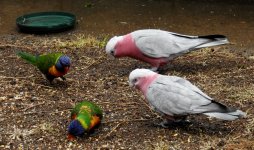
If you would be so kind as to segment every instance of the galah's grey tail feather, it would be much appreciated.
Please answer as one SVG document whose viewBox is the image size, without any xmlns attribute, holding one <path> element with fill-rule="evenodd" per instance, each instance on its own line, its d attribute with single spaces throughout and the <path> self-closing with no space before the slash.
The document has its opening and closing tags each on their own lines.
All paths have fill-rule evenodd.
<svg viewBox="0 0 254 150">
<path fill-rule="evenodd" d="M 222 35 L 208 35 L 204 36 L 198 36 L 198 38 L 202 38 L 212 40 L 208 42 L 197 46 L 198 47 L 194 47 L 197 49 L 198 48 L 202 48 L 206 47 L 215 46 L 219 45 L 228 44 L 229 42 L 226 36 Z"/>
<path fill-rule="evenodd" d="M 215 39 L 226 39 L 226 36 L 222 35 L 206 35 L 204 36 L 197 36 L 200 38 Z"/>
<path fill-rule="evenodd" d="M 212 117 L 213 117 L 224 120 L 233 120 L 247 116 L 246 115 L 246 114 L 240 110 L 237 110 L 233 108 L 228 107 L 220 103 L 213 100 L 212 100 L 210 104 L 206 106 L 201 106 L 204 107 L 209 107 L 211 108 L 206 108 L 206 109 L 211 111 L 204 113 L 204 114 L 209 116 Z"/>
<path fill-rule="evenodd" d="M 205 105 L 201 105 L 197 108 L 196 107 L 196 111 L 198 109 L 199 110 L 203 110 L 205 112 L 214 112 L 225 113 L 232 112 L 236 111 L 236 109 L 228 107 L 220 103 L 213 100 L 211 100 L 211 103 Z"/>
<path fill-rule="evenodd" d="M 211 117 L 213 117 L 223 120 L 230 120 L 228 121 L 234 120 L 240 118 L 242 118 L 246 116 L 246 114 L 240 110 L 235 110 L 237 111 L 225 113 L 213 112 L 205 113 L 203 114 L 207 115 Z"/>
</svg>

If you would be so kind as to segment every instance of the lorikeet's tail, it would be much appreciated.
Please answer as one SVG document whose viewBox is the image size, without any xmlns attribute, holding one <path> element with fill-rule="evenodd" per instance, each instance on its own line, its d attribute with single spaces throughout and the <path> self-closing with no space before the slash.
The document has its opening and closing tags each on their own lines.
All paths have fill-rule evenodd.
<svg viewBox="0 0 254 150">
<path fill-rule="evenodd" d="M 30 63 L 34 65 L 36 64 L 36 56 L 30 54 L 25 52 L 18 51 L 17 53 L 16 51 L 16 54 Z"/>
</svg>

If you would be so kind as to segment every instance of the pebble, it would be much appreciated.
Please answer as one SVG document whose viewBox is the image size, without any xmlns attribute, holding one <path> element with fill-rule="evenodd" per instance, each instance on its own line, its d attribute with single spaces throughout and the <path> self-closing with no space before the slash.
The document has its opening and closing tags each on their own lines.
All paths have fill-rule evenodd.
<svg viewBox="0 0 254 150">
<path fill-rule="evenodd" d="M 37 97 L 33 96 L 34 97 L 31 97 L 30 101 L 33 102 L 37 100 Z"/>
<path fill-rule="evenodd" d="M 17 83 L 16 80 L 12 80 L 10 83 L 11 85 L 15 85 Z"/>
<path fill-rule="evenodd" d="M 248 58 L 252 60 L 254 60 L 254 56 L 249 56 Z"/>
<path fill-rule="evenodd" d="M 7 98 L 14 98 L 14 95 L 7 95 Z"/>
</svg>

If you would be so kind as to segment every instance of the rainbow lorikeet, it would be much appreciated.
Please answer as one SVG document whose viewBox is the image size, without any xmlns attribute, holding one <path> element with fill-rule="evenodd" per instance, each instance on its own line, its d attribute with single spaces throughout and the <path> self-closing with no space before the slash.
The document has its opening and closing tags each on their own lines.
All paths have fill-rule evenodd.
<svg viewBox="0 0 254 150">
<path fill-rule="evenodd" d="M 69 57 L 60 53 L 53 53 L 37 55 L 33 55 L 28 53 L 19 51 L 18 53 L 17 51 L 17 55 L 24 59 L 38 68 L 45 76 L 49 81 L 51 84 L 54 79 L 55 78 L 59 77 L 64 80 L 66 79 L 62 76 L 65 75 L 68 71 L 70 67 L 71 63 L 71 62 Z"/>
<path fill-rule="evenodd" d="M 68 139 L 71 140 L 75 139 L 75 136 L 81 137 L 86 133 L 91 133 L 95 130 L 94 129 L 98 128 L 100 124 L 103 117 L 102 111 L 100 108 L 100 107 L 93 103 L 88 101 L 83 101 L 79 103 L 72 109 L 71 114 L 71 120 L 72 120 L 69 126 L 68 127 Z"/>
</svg>

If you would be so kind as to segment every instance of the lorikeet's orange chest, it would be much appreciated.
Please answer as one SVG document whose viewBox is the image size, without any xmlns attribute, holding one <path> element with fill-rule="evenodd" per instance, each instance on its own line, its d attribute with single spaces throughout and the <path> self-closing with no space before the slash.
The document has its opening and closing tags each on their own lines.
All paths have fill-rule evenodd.
<svg viewBox="0 0 254 150">
<path fill-rule="evenodd" d="M 93 116 L 91 121 L 90 128 L 88 129 L 92 129 L 93 128 L 100 123 L 101 120 L 100 119 L 98 116 Z"/>
<path fill-rule="evenodd" d="M 66 67 L 64 70 L 64 72 L 61 72 L 56 69 L 55 65 L 52 65 L 54 66 L 50 67 L 48 71 L 50 75 L 57 77 L 60 77 L 64 75 L 68 72 L 69 68 L 70 67 Z"/>
<path fill-rule="evenodd" d="M 101 120 L 98 116 L 94 115 L 94 117 L 93 115 L 90 121 L 89 129 L 87 130 L 91 130 L 92 129 L 101 122 Z M 73 120 L 77 118 L 77 116 L 78 115 L 74 114 L 71 116 L 71 120 Z"/>
</svg>

